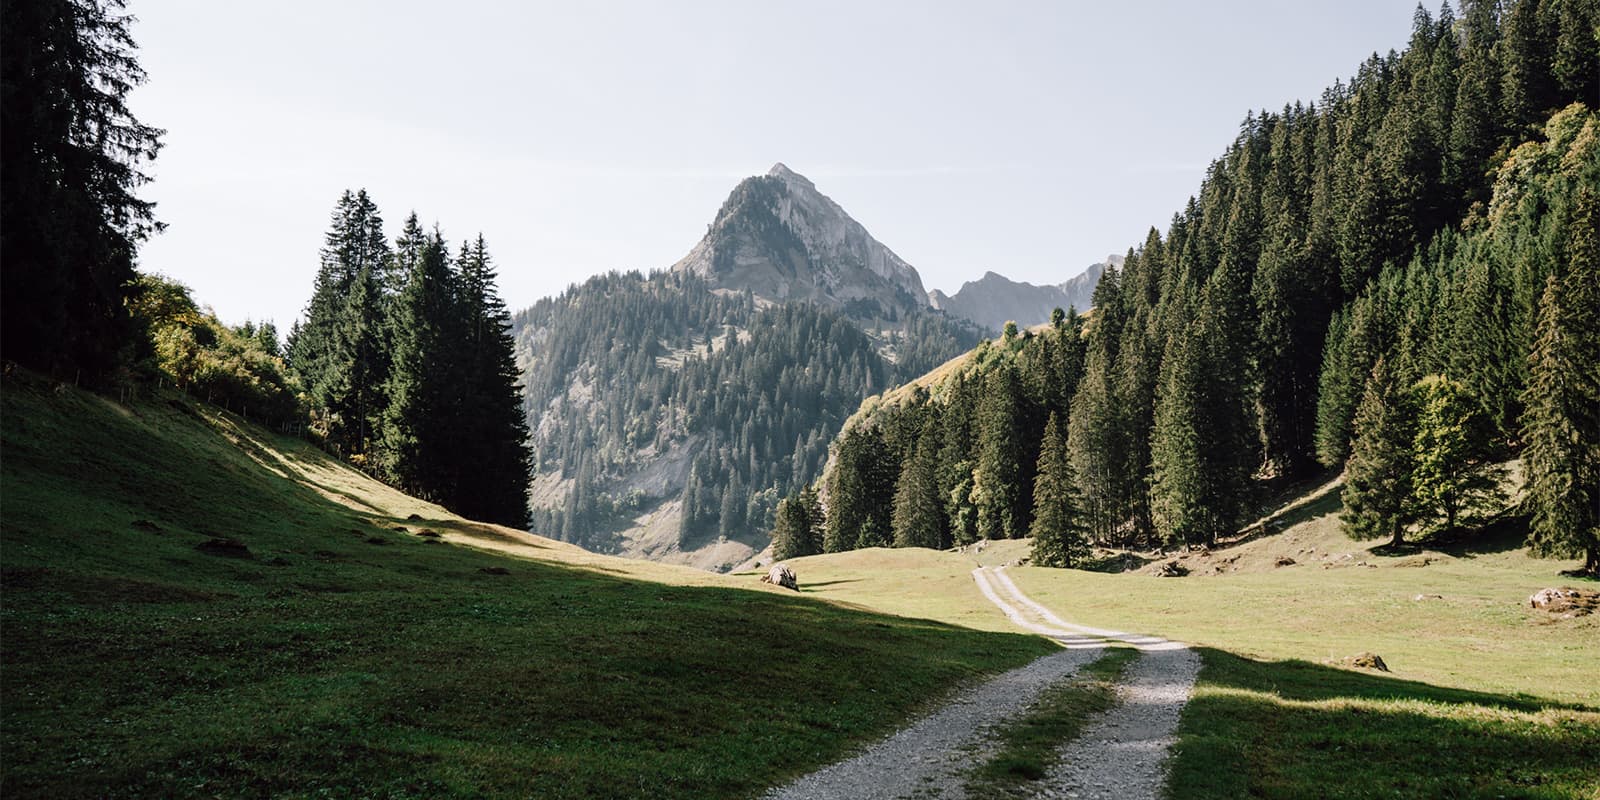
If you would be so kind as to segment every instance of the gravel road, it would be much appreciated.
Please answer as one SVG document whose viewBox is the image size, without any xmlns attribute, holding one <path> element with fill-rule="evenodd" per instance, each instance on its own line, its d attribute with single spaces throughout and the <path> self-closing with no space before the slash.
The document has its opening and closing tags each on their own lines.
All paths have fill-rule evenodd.
<svg viewBox="0 0 1600 800">
<path fill-rule="evenodd" d="M 994 752 L 988 729 L 1025 711 L 1044 689 L 1073 675 L 1080 667 L 1098 657 L 1108 642 L 1128 643 L 1141 651 L 1140 658 L 1128 667 L 1118 688 L 1119 706 L 1093 719 L 1080 737 L 1062 748 L 1058 763 L 1038 786 L 1040 798 L 1114 798 L 1136 800 L 1159 797 L 1165 782 L 1167 758 L 1181 713 L 1200 669 L 1200 657 L 1184 645 L 1164 639 L 1068 623 L 1023 593 L 1002 568 L 975 568 L 972 577 L 984 596 L 1018 626 L 1062 643 L 1064 649 L 963 692 L 937 710 L 854 757 L 822 769 L 766 794 L 766 800 L 954 800 L 964 797 L 964 775 Z"/>
<path fill-rule="evenodd" d="M 1183 708 L 1189 696 L 1200 667 L 1200 658 L 1193 650 L 1183 649 L 1146 650 L 1125 672 L 1119 688 L 1120 705 L 1092 720 L 1081 736 L 1062 749 L 1058 763 L 1043 782 L 1042 797 L 1088 800 L 1108 799 L 1131 800 L 1160 797 L 1166 780 L 1165 764 Z"/>
<path fill-rule="evenodd" d="M 1046 656 L 964 692 L 944 706 L 851 759 L 829 766 L 765 795 L 772 800 L 888 800 L 892 798 L 960 798 L 964 772 L 981 761 L 992 749 L 984 730 L 1025 710 L 1046 687 L 1066 678 L 1101 654 L 1098 648 L 1076 648 Z"/>
</svg>

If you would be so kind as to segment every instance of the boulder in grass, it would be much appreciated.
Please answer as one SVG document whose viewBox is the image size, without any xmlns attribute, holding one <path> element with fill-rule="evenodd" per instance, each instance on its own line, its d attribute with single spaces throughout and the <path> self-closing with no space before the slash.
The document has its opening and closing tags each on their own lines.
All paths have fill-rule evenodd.
<svg viewBox="0 0 1600 800">
<path fill-rule="evenodd" d="M 1354 656 L 1346 657 L 1342 663 L 1348 667 L 1364 669 L 1369 669 L 1386 672 L 1390 671 L 1383 659 L 1377 654 L 1369 652 L 1364 652 Z"/>
<path fill-rule="evenodd" d="M 798 585 L 797 576 L 791 568 L 784 564 L 775 564 L 768 571 L 766 575 L 762 577 L 761 581 L 786 588 L 791 590 L 798 591 Z"/>
<path fill-rule="evenodd" d="M 1529 598 L 1530 607 L 1553 613 L 1571 616 L 1579 616 L 1591 613 L 1600 607 L 1600 592 L 1577 589 L 1572 587 L 1543 588 Z"/>
<path fill-rule="evenodd" d="M 1176 558 L 1161 565 L 1155 573 L 1159 577 L 1182 577 L 1189 575 L 1189 569 L 1178 561 Z"/>
</svg>

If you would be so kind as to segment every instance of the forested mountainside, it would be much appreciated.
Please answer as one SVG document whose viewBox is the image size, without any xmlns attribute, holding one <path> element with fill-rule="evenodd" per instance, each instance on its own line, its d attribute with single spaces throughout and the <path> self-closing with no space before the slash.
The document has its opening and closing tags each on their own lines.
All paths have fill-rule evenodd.
<svg viewBox="0 0 1600 800">
<path fill-rule="evenodd" d="M 1054 309 L 1075 309 L 1081 312 L 1090 309 L 1094 289 L 1107 266 L 1120 267 L 1124 258 L 1119 255 L 1111 255 L 1103 262 L 1092 264 L 1082 273 L 1060 284 L 1039 286 L 1012 280 L 991 271 L 978 280 L 965 282 L 954 295 L 947 295 L 938 290 L 929 291 L 930 304 L 954 317 L 970 321 L 991 334 L 999 332 L 1009 320 L 1024 326 L 1037 325 L 1049 320 Z"/>
<path fill-rule="evenodd" d="M 805 493 L 782 504 L 775 545 L 779 556 L 879 542 L 909 543 L 920 519 L 937 519 L 941 542 L 1024 535 L 1037 511 L 1071 521 L 1048 533 L 1118 545 L 1204 543 L 1238 530 L 1264 482 L 1343 466 L 1347 528 L 1355 535 L 1404 538 L 1496 509 L 1494 463 L 1520 456 L 1527 471 L 1532 544 L 1538 553 L 1588 552 L 1592 571 L 1600 545 L 1595 513 L 1600 487 L 1600 124 L 1596 116 L 1599 3 L 1521 1 L 1468 4 L 1461 18 L 1418 11 L 1407 50 L 1367 59 L 1350 82 L 1336 82 L 1317 102 L 1252 114 L 1165 234 L 1155 229 L 1098 283 L 1091 322 L 1084 326 L 1082 375 L 1065 407 L 1028 391 L 1048 362 L 1028 355 L 1071 328 L 1007 335 L 933 388 L 904 402 L 870 401 L 835 446 L 835 466 L 822 484 L 828 515 Z M 839 534 L 838 514 L 872 513 L 870 541 Z M 1032 480 L 1049 463 L 1050 482 Z M 977 403 L 965 397 L 981 382 Z"/>
<path fill-rule="evenodd" d="M 865 332 L 855 320 L 812 303 L 768 304 L 748 292 L 717 290 L 691 272 L 659 272 L 646 276 L 636 272 L 601 275 L 513 316 L 513 328 L 524 379 L 535 464 L 534 529 L 599 551 L 644 554 L 637 537 L 671 535 L 673 552 L 693 551 L 721 537 L 746 543 L 745 554 L 761 549 L 778 498 L 814 480 L 827 456 L 827 443 L 861 399 L 957 355 L 977 340 L 975 332 L 932 313 L 901 315 L 896 327 Z"/>
</svg>

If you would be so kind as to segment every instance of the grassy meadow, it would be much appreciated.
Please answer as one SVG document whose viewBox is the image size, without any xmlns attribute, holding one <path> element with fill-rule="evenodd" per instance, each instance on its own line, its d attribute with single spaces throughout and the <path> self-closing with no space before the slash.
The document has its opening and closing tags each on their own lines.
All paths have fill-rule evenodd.
<svg viewBox="0 0 1600 800">
<path fill-rule="evenodd" d="M 1596 798 L 1600 791 L 1600 617 L 1560 618 L 1528 607 L 1528 596 L 1545 586 L 1590 585 L 1558 574 L 1576 563 L 1530 559 L 1520 547 L 1521 533 L 1508 523 L 1473 538 L 1387 556 L 1342 535 L 1337 520 L 1337 492 L 1323 486 L 1280 514 L 1281 532 L 1186 560 L 1191 576 L 1161 579 L 1141 572 L 1112 573 L 1011 566 L 1007 571 L 1023 591 L 1071 622 L 1179 639 L 1199 647 L 1205 664 L 1181 728 L 1170 791 L 1172 798 L 1297 797 L 1485 797 Z M 1004 630 L 1009 623 L 980 594 L 969 575 L 974 566 L 1012 563 L 1027 555 L 1027 541 L 989 542 L 982 551 L 868 550 L 794 560 L 804 594 L 981 629 Z M 1382 656 L 1391 673 L 1345 668 L 1337 662 L 1366 651 Z"/>
<path fill-rule="evenodd" d="M 1024 663 L 1052 647 L 1039 639 L 823 604 L 738 578 L 596 556 L 521 532 L 471 523 L 383 487 L 310 448 L 169 392 L 127 405 L 16 374 L 4 384 L 0 603 L 1 794 L 10 797 L 732 797 L 747 796 L 842 756 L 965 681 Z"/>
</svg>

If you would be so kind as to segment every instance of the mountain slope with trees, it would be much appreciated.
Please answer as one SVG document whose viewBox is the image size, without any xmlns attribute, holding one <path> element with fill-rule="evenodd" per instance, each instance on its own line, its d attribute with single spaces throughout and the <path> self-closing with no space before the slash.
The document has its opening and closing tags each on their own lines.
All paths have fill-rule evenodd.
<svg viewBox="0 0 1600 800">
<path fill-rule="evenodd" d="M 514 324 L 524 379 L 535 463 L 534 530 L 602 552 L 621 552 L 714 567 L 734 565 L 763 547 L 779 499 L 816 479 L 827 456 L 827 443 L 861 399 L 961 352 L 976 340 L 973 331 L 932 314 L 905 314 L 891 328 L 865 332 L 860 322 L 810 302 L 766 304 L 749 292 L 718 291 L 692 273 L 660 272 L 601 275 L 515 315 Z"/>
<path fill-rule="evenodd" d="M 1592 571 L 1600 542 L 1595 513 L 1600 440 L 1593 409 L 1600 405 L 1593 265 L 1596 191 L 1600 191 L 1600 120 L 1597 116 L 1600 3 L 1520 1 L 1505 5 L 1477 3 L 1435 17 L 1418 9 L 1406 51 L 1368 58 L 1349 82 L 1338 82 L 1317 101 L 1247 115 L 1240 132 L 1164 235 L 1155 229 L 1096 288 L 1092 321 L 1083 328 L 1081 377 L 1065 385 L 1068 447 L 1085 527 L 1094 543 L 1125 546 L 1210 544 L 1244 524 L 1261 487 L 1329 467 L 1350 469 L 1353 528 L 1401 536 L 1464 524 L 1493 508 L 1491 464 L 1519 454 L 1527 461 L 1535 548 L 1553 553 L 1587 552 Z M 829 516 L 896 488 L 839 482 L 841 472 L 897 477 L 914 452 L 897 432 L 901 416 L 944 415 L 946 428 L 977 431 L 948 449 L 937 468 L 950 475 L 946 526 L 991 537 L 1017 535 L 1035 489 L 1031 474 L 1048 415 L 1045 402 L 1008 388 L 1048 379 L 1022 356 L 1036 337 L 1008 335 L 989 345 L 1016 358 L 976 358 L 987 404 L 1003 393 L 1020 397 L 1010 413 L 960 405 L 954 390 L 934 391 L 919 402 L 869 403 L 833 448 L 835 468 L 820 484 Z M 1022 450 L 1011 449 L 1008 418 L 1021 427 Z M 888 447 L 856 449 L 861 437 L 882 437 Z M 863 540 L 843 532 L 826 540 L 836 547 Z M 854 463 L 858 453 L 886 463 Z"/>
</svg>

